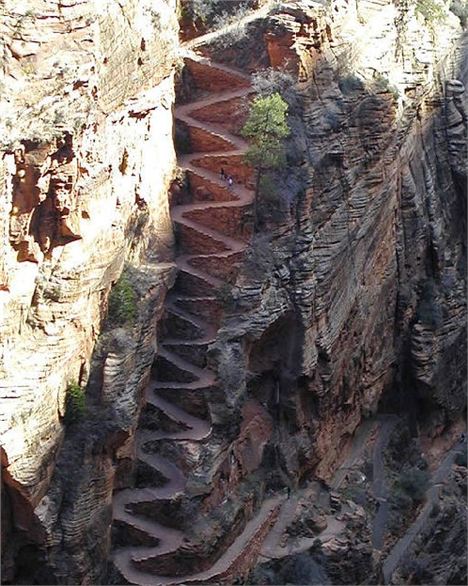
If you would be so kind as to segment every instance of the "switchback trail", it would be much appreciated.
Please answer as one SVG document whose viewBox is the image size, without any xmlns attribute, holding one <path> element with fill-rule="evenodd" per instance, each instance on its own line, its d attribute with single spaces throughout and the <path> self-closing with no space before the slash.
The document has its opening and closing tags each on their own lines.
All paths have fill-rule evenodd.
<svg viewBox="0 0 468 586">
<path fill-rule="evenodd" d="M 190 576 L 157 576 L 157 557 L 178 551 L 184 544 L 184 532 L 168 527 L 143 513 L 141 505 L 169 501 L 185 491 L 186 476 L 176 464 L 160 455 L 162 442 L 201 442 L 210 436 L 211 422 L 189 414 L 177 401 L 173 402 L 167 397 L 208 391 L 216 386 L 216 374 L 206 367 L 206 348 L 216 337 L 216 312 L 220 309 L 215 290 L 234 275 L 248 242 L 236 236 L 244 231 L 234 225 L 243 214 L 232 215 L 233 208 L 249 209 L 253 201 L 253 191 L 236 179 L 231 188 L 219 174 L 221 166 L 235 178 L 248 144 L 227 130 L 223 125 L 197 118 L 197 111 L 208 106 L 220 106 L 251 94 L 250 78 L 244 74 L 221 64 L 213 63 L 205 58 L 194 63 L 192 74 L 196 84 L 198 75 L 201 88 L 218 87 L 224 83 L 228 89 L 213 91 L 200 100 L 176 108 L 175 119 L 185 125 L 199 151 L 179 158 L 179 165 L 187 174 L 191 188 L 192 202 L 173 206 L 171 213 L 179 237 L 181 253 L 176 260 L 178 275 L 175 286 L 165 303 L 166 318 L 163 324 L 164 337 L 160 342 L 156 366 L 157 378 L 151 381 L 146 391 L 146 412 L 136 433 L 136 457 L 138 465 L 154 472 L 144 475 L 148 486 L 123 490 L 116 493 L 113 502 L 113 522 L 122 531 L 128 544 L 113 551 L 113 561 L 121 576 L 130 584 L 150 585 L 186 583 L 212 579 L 226 571 L 275 514 L 280 498 L 266 500 L 257 516 L 250 520 L 237 538 L 208 571 Z M 147 425 L 156 410 L 170 424 L 167 432 L 162 425 Z M 151 478 L 162 476 L 165 480 L 163 486 L 155 486 Z M 200 361 L 200 350 L 205 353 L 205 358 Z M 196 355 L 196 365 L 190 360 Z M 208 309 L 200 312 L 200 306 Z"/>
</svg>

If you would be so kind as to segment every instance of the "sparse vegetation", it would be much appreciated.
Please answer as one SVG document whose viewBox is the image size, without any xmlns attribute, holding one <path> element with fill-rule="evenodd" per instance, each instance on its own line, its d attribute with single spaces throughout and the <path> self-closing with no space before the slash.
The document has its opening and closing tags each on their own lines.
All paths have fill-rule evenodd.
<svg viewBox="0 0 468 586">
<path fill-rule="evenodd" d="M 161 16 L 159 12 L 155 9 L 152 7 L 146 9 L 149 15 L 151 22 L 152 25 L 156 32 L 157 31 L 161 31 Z"/>
<path fill-rule="evenodd" d="M 347 95 L 364 90 L 364 83 L 355 73 L 350 73 L 342 77 L 338 80 L 338 84 L 341 91 L 344 95 Z"/>
<path fill-rule="evenodd" d="M 438 22 L 444 19 L 446 15 L 443 5 L 436 0 L 416 0 L 416 12 L 420 14 L 424 17 L 425 21 L 430 24 Z"/>
<path fill-rule="evenodd" d="M 220 6 L 221 0 L 187 0 L 182 3 L 182 16 L 192 21 L 200 20 L 201 22 L 206 23 L 210 21 L 216 13 Z"/>
<path fill-rule="evenodd" d="M 85 412 L 85 406 L 86 402 L 84 389 L 80 387 L 80 385 L 74 381 L 71 381 L 67 386 L 66 393 L 65 416 L 65 420 L 66 424 L 75 422 L 81 419 Z"/>
<path fill-rule="evenodd" d="M 427 471 L 414 467 L 403 469 L 394 484 L 390 501 L 391 505 L 391 512 L 390 529 L 398 535 L 407 524 L 409 519 L 416 506 L 424 500 L 426 492 L 429 486 L 429 475 Z"/>
<path fill-rule="evenodd" d="M 288 104 L 289 110 L 295 109 L 298 105 L 299 101 L 298 93 L 295 87 L 295 80 L 293 76 L 284 70 L 269 68 L 264 70 L 257 72 L 252 75 L 252 86 L 256 94 L 263 97 L 269 96 L 276 93 L 280 95 L 284 101 Z"/>
<path fill-rule="evenodd" d="M 240 41 L 246 37 L 247 33 L 247 28 L 245 24 L 246 23 L 238 22 L 236 26 L 234 26 L 228 31 L 227 31 L 215 39 L 214 44 L 217 50 L 222 50 L 233 46 Z"/>
<path fill-rule="evenodd" d="M 128 274 L 124 271 L 119 279 L 112 288 L 109 297 L 109 303 L 108 318 L 111 325 L 116 326 L 123 326 L 133 324 L 136 318 L 137 312 L 136 295 L 129 278 Z"/>
<path fill-rule="evenodd" d="M 424 498 L 429 485 L 429 475 L 427 471 L 414 467 L 401 472 L 398 482 L 400 488 L 415 502 L 421 502 Z"/>
<path fill-rule="evenodd" d="M 395 101 L 397 101 L 399 97 L 399 91 L 397 87 L 390 84 L 389 80 L 383 74 L 377 73 L 374 77 L 372 84 L 372 88 L 374 91 L 379 93 L 383 92 L 392 94 Z"/>
</svg>

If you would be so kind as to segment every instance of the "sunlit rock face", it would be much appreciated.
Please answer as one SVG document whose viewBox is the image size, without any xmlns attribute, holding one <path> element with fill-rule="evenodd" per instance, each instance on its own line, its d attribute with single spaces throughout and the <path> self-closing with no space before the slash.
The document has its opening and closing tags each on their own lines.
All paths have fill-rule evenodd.
<svg viewBox="0 0 468 586">
<path fill-rule="evenodd" d="M 34 544 L 81 543 L 79 536 L 86 535 L 95 513 L 109 500 L 113 482 L 112 452 L 123 438 L 107 449 L 106 459 L 86 454 L 79 492 L 87 504 L 76 524 L 77 507 L 66 512 L 68 527 L 59 520 L 60 486 L 53 482 L 54 495 L 47 496 L 63 437 L 63 421 L 66 385 L 72 380 L 86 386 L 90 372 L 90 359 L 102 326 L 101 322 L 111 284 L 117 280 L 126 262 L 135 273 L 142 310 L 132 332 L 133 343 L 107 358 L 100 392 L 109 404 L 115 403 L 126 416 L 127 434 L 134 424 L 141 389 L 155 350 L 156 314 L 163 300 L 171 269 L 172 235 L 166 194 L 174 173 L 175 159 L 172 137 L 173 71 L 178 28 L 175 2 L 128 0 L 120 3 L 100 0 L 62 3 L 46 0 L 30 0 L 22 3 L 6 1 L 2 21 L 3 78 L 1 92 L 0 245 L 0 400 L 3 479 L 8 487 L 5 493 L 11 551 L 4 556 L 6 580 L 14 578 L 16 549 Z M 82 549 L 83 564 L 78 560 L 69 579 L 94 581 L 106 555 L 104 550 L 97 571 L 89 554 L 92 542 Z"/>
</svg>

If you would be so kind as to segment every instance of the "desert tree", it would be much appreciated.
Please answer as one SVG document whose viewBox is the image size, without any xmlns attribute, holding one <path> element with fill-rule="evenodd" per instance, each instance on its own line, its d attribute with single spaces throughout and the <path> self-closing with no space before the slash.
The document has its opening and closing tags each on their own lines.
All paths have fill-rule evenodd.
<svg viewBox="0 0 468 586">
<path fill-rule="evenodd" d="M 270 95 L 256 97 L 252 102 L 247 120 L 242 129 L 242 134 L 250 143 L 246 155 L 246 160 L 256 171 L 254 214 L 255 227 L 257 225 L 257 209 L 258 199 L 265 173 L 286 166 L 286 152 L 284 140 L 290 133 L 287 121 L 288 106 L 279 93 L 275 92 Z"/>
</svg>

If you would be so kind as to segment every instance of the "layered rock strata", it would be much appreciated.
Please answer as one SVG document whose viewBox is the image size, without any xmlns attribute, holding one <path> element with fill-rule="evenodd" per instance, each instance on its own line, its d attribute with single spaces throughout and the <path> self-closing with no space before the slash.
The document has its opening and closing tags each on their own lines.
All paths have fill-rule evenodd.
<svg viewBox="0 0 468 586">
<path fill-rule="evenodd" d="M 110 527 L 109 500 L 114 482 L 116 450 L 133 431 L 143 388 L 154 356 L 157 315 L 171 281 L 172 231 L 168 208 L 168 191 L 176 167 L 172 136 L 173 70 L 177 40 L 176 2 L 105 2 L 88 0 L 71 3 L 32 0 L 24 3 L 5 1 L 2 7 L 2 49 L 3 53 L 0 224 L 0 396 L 3 498 L 3 580 L 48 583 L 97 583 L 105 570 Z M 102 329 L 109 290 L 118 279 L 125 263 L 129 265 L 135 294 L 141 299 L 139 316 L 126 332 L 101 335 L 98 352 L 95 346 Z M 91 376 L 87 395 L 88 415 L 64 436 L 66 389 L 73 382 L 85 389 Z M 98 412 L 104 421 L 98 433 Z M 128 455 L 116 456 L 127 463 Z"/>
<path fill-rule="evenodd" d="M 245 474 L 254 472 L 261 462 L 263 448 L 271 433 L 271 425 L 261 406 L 251 402 L 244 405 L 239 433 L 226 457 L 216 452 L 214 462 L 212 444 L 221 441 L 220 428 L 226 419 L 226 381 L 218 380 L 208 358 L 207 347 L 215 341 L 222 308 L 217 292 L 225 283 L 234 282 L 251 230 L 245 219 L 254 197 L 250 185 L 250 172 L 242 161 L 247 145 L 217 120 L 217 112 L 251 93 L 249 77 L 233 69 L 209 60 L 197 58 L 187 64 L 194 84 L 206 96 L 176 109 L 176 120 L 185 127 L 193 152 L 180 158 L 178 162 L 188 178 L 188 190 L 174 186 L 171 214 L 176 227 L 180 254 L 176 258 L 179 274 L 166 304 L 155 374 L 146 391 L 146 403 L 136 437 L 138 470 L 136 486 L 116 493 L 113 505 L 116 548 L 112 557 L 117 570 L 117 580 L 135 584 L 204 583 L 208 582 L 227 583 L 249 569 L 265 533 L 269 528 L 275 515 L 277 500 L 267 501 L 250 522 L 247 510 L 231 525 L 229 534 L 219 533 L 219 543 L 210 536 L 204 545 L 196 533 L 197 526 L 190 528 L 180 504 L 208 492 L 210 497 L 194 502 L 207 515 L 222 501 L 224 506 Z M 204 474 L 214 474 L 223 467 L 224 481 L 216 476 L 210 483 Z M 220 173 L 221 169 L 235 180 L 232 188 Z M 207 120 L 211 106 L 214 112 L 214 120 Z"/>
<path fill-rule="evenodd" d="M 413 418 L 436 409 L 442 424 L 455 415 L 464 400 L 463 326 L 465 279 L 462 267 L 465 256 L 463 211 L 466 192 L 459 160 L 464 157 L 466 120 L 461 104 L 462 82 L 454 80 L 445 85 L 442 80 L 459 74 L 465 54 L 457 17 L 447 11 L 436 32 L 415 6 L 363 2 L 357 7 L 338 3 L 331 13 L 312 3 L 297 2 L 282 6 L 263 27 L 266 48 L 257 52 L 263 61 L 265 50 L 275 68 L 282 64 L 301 80 L 290 106 L 289 122 L 293 130 L 286 173 L 275 176 L 283 203 L 283 217 L 266 220 L 265 230 L 271 230 L 271 253 L 269 263 L 242 272 L 233 291 L 237 305 L 217 338 L 220 346 L 236 348 L 242 338 L 246 368 L 257 376 L 249 384 L 249 391 L 279 412 L 281 432 L 280 447 L 283 465 L 293 477 L 307 476 L 309 470 L 327 479 L 363 417 L 376 410 L 383 397 L 393 396 L 393 406 L 412 411 Z M 238 59 L 251 71 L 255 65 L 251 52 L 242 53 L 242 41 L 222 54 L 229 63 Z M 440 378 L 450 362 L 450 374 L 443 384 Z"/>
<path fill-rule="evenodd" d="M 202 94 L 176 114 L 192 154 L 181 160 L 191 189 L 173 187 L 173 214 L 180 243 L 179 276 L 161 325 L 162 345 L 135 440 L 134 430 L 156 340 L 155 322 L 170 275 L 171 230 L 165 196 L 174 166 L 171 133 L 172 80 L 170 74 L 175 36 L 173 3 L 128 2 L 80 3 L 65 7 L 48 2 L 33 28 L 30 14 L 8 5 L 6 47 L 11 75 L 8 92 L 11 144 L 5 144 L 1 209 L 2 256 L 0 294 L 4 318 L 3 387 L 6 538 L 13 546 L 4 559 L 8 580 L 139 583 L 228 582 L 247 575 L 276 516 L 279 499 L 266 500 L 266 491 L 316 476 L 329 480 L 363 417 L 376 410 L 383 397 L 414 416 L 435 412 L 439 431 L 462 407 L 463 333 L 458 323 L 464 314 L 464 211 L 466 194 L 464 90 L 457 18 L 447 11 L 435 28 L 416 5 L 386 1 L 334 2 L 330 9 L 309 1 L 283 3 L 270 18 L 248 21 L 246 36 L 226 49 L 217 33 L 202 50 L 209 62 L 196 58 L 188 63 L 188 77 Z M 249 90 L 247 74 L 267 66 L 283 67 L 300 81 L 290 102 L 288 171 L 274 176 L 281 215 L 263 219 L 270 242 L 254 242 L 238 275 L 252 226 L 248 211 L 250 172 L 242 160 L 244 146 L 235 135 L 243 116 L 238 109 Z M 117 279 L 125 260 L 132 262 L 144 304 L 132 334 L 113 332 L 111 350 L 96 348 L 90 375 L 90 360 L 110 284 Z M 88 403 L 96 415 L 80 428 L 71 426 L 60 451 L 66 385 L 74 379 L 84 385 L 90 379 Z M 109 546 L 110 492 L 118 487 L 114 502 L 114 555 L 109 578 L 104 577 L 105 556 Z M 52 100 L 40 93 L 51 76 L 60 82 Z M 219 177 L 220 165 L 236 179 L 232 193 Z M 72 70 L 54 62 L 57 42 Z M 29 575 L 15 574 L 17 558 L 33 569 Z M 217 329 L 228 307 L 230 314 Z"/>
</svg>

